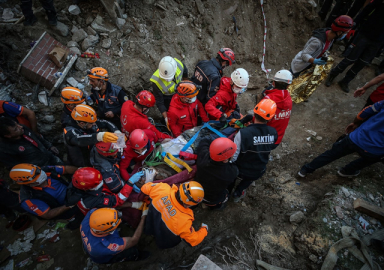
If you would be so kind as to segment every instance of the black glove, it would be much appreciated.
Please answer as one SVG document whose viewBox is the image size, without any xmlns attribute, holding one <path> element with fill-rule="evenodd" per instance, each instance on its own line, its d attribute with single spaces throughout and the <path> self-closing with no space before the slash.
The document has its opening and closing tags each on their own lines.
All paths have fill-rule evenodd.
<svg viewBox="0 0 384 270">
<path fill-rule="evenodd" d="M 219 119 L 220 123 L 224 125 L 227 123 L 226 115 L 223 113 Z"/>
</svg>

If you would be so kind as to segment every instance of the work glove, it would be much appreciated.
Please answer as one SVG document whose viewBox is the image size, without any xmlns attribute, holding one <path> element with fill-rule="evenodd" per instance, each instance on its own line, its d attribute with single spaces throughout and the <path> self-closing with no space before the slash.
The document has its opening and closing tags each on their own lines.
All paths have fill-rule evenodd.
<svg viewBox="0 0 384 270">
<path fill-rule="evenodd" d="M 149 215 L 148 214 L 149 205 L 145 204 L 144 205 L 144 206 L 142 210 L 142 217 L 145 216 Z"/>
<path fill-rule="evenodd" d="M 118 137 L 124 135 L 124 140 L 127 141 L 127 136 L 126 138 L 125 134 L 123 134 L 120 130 L 116 130 L 115 132 L 114 130 L 114 135 L 115 133 Z"/>
<path fill-rule="evenodd" d="M 134 192 L 138 193 L 142 192 L 140 191 L 142 190 L 135 185 L 133 185 L 133 188 Z"/>
<path fill-rule="evenodd" d="M 201 228 L 206 228 L 206 229 L 208 233 L 208 225 L 204 223 L 202 223 L 201 226 Z"/>
<path fill-rule="evenodd" d="M 314 59 L 314 62 L 312 62 L 316 65 L 325 65 L 327 62 L 321 59 Z"/>
<path fill-rule="evenodd" d="M 219 119 L 220 123 L 223 125 L 225 125 L 227 122 L 226 115 L 224 112 Z"/>
<path fill-rule="evenodd" d="M 140 180 L 143 175 L 144 177 L 144 171 L 141 171 L 134 174 L 134 175 L 129 178 L 129 181 L 133 184 L 134 184 Z"/>
<path fill-rule="evenodd" d="M 138 209 L 138 210 L 142 210 L 144 206 L 144 202 L 132 202 L 132 204 L 131 208 Z"/>
<path fill-rule="evenodd" d="M 99 132 L 97 135 L 97 139 L 99 142 L 112 143 L 116 143 L 118 139 L 118 136 L 113 133 L 109 132 Z"/>
</svg>

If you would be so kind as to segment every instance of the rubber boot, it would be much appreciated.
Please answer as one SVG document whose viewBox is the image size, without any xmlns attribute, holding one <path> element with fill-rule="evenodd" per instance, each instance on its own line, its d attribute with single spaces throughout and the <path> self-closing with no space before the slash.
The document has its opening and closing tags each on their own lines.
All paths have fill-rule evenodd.
<svg viewBox="0 0 384 270">
<path fill-rule="evenodd" d="M 332 86 L 331 85 L 333 81 L 337 76 L 338 75 L 334 75 L 330 72 L 327 78 L 325 83 L 326 87 Z"/>
<path fill-rule="evenodd" d="M 343 80 L 342 80 L 338 82 L 338 84 L 344 92 L 349 93 L 350 89 L 349 91 L 348 83 L 347 83 Z"/>
</svg>

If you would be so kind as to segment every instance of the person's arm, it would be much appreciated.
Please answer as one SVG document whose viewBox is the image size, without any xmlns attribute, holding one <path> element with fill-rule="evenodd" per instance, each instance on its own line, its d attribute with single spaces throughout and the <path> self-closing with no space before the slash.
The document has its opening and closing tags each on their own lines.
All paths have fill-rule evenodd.
<svg viewBox="0 0 384 270">
<path fill-rule="evenodd" d="M 145 184 L 141 187 L 141 192 L 147 195 L 150 195 L 151 190 L 155 187 L 157 187 L 155 186 L 159 183 L 157 183 L 150 182 Z"/>
<path fill-rule="evenodd" d="M 181 128 L 178 124 L 178 116 L 169 111 L 168 112 L 167 117 L 168 119 L 168 123 L 171 130 L 174 136 L 174 137 L 178 137 L 182 132 L 182 126 Z"/>
<path fill-rule="evenodd" d="M 34 111 L 31 110 L 25 107 L 24 106 L 21 115 L 28 119 L 29 122 L 31 126 L 32 131 L 35 131 L 33 132 L 38 133 L 37 128 L 37 120 Z"/>
<path fill-rule="evenodd" d="M 120 172 L 118 168 L 112 168 L 112 166 L 108 165 L 108 167 L 99 168 L 99 171 L 102 173 L 102 177 L 104 182 L 112 193 L 117 193 L 122 189 L 124 185 L 124 181 L 120 174 Z"/>
<path fill-rule="evenodd" d="M 358 89 L 354 92 L 354 97 L 359 97 L 363 95 L 370 87 L 380 83 L 380 82 L 384 81 L 384 73 L 381 74 L 371 80 L 362 87 Z"/>
<path fill-rule="evenodd" d="M 361 124 L 372 116 L 376 114 L 382 110 L 384 106 L 384 100 L 382 101 L 380 101 L 374 104 L 364 108 L 362 111 L 360 111 L 352 123 L 348 125 L 345 131 L 345 132 L 349 134 L 350 133 L 360 126 Z"/>
<path fill-rule="evenodd" d="M 78 130 L 73 129 L 65 133 L 65 138 L 69 145 L 83 147 L 90 145 L 95 144 L 98 142 L 97 137 L 97 133 L 89 134 L 82 134 L 77 131 Z"/>
<path fill-rule="evenodd" d="M 157 106 L 160 112 L 163 116 L 165 118 L 167 113 L 167 109 L 164 103 L 163 93 L 161 91 L 155 83 L 152 83 L 153 93 L 155 97 L 156 102 L 156 106 Z"/>
<path fill-rule="evenodd" d="M 218 94 L 216 94 L 214 98 L 212 98 L 206 103 L 205 108 L 206 112 L 213 117 L 217 119 L 219 119 L 223 113 L 218 108 L 217 110 L 217 106 L 222 105 L 222 99 L 220 95 Z"/>
<path fill-rule="evenodd" d="M 205 110 L 205 109 L 202 103 L 198 100 L 197 101 L 198 107 L 198 111 L 199 115 L 202 119 L 203 122 L 208 122 L 209 120 L 207 113 Z"/>
<path fill-rule="evenodd" d="M 301 57 L 304 62 L 308 62 L 312 64 L 313 64 L 314 60 L 317 56 L 313 55 L 313 54 L 321 48 L 322 48 L 323 44 L 322 43 L 318 38 L 312 37 L 307 43 L 304 48 L 302 52 Z"/>
<path fill-rule="evenodd" d="M 238 146 L 237 147 L 236 151 L 231 160 L 231 162 L 233 162 L 234 163 L 237 159 L 240 153 L 241 145 L 241 134 L 242 133 L 238 132 L 235 137 L 234 139 L 234 143 Z"/>
<path fill-rule="evenodd" d="M 156 135 L 159 139 L 159 141 L 161 141 L 165 139 L 172 139 L 172 136 L 166 134 L 159 131 L 159 129 L 158 131 L 154 125 L 150 124 L 151 125 L 147 128 L 149 129 L 156 133 Z"/>
<path fill-rule="evenodd" d="M 67 165 L 65 167 L 64 165 L 64 170 L 63 174 L 74 174 L 78 168 L 79 167 Z"/>
<path fill-rule="evenodd" d="M 101 129 L 106 129 L 110 132 L 114 132 L 118 130 L 118 129 L 114 124 L 109 121 L 101 119 L 96 121 L 97 126 Z"/>
<path fill-rule="evenodd" d="M 121 89 L 118 95 L 118 99 L 120 106 L 116 108 L 111 110 L 114 115 L 114 116 L 122 114 L 121 113 L 121 109 L 124 102 L 128 100 L 128 96 L 127 95 L 123 89 Z"/>
<path fill-rule="evenodd" d="M 130 147 L 131 146 L 126 146 L 130 148 L 128 150 L 124 149 L 124 159 L 122 158 L 119 165 L 120 167 L 120 174 L 122 178 L 126 181 L 130 178 L 130 176 L 127 170 L 130 165 L 130 164 L 132 160 L 132 155 L 131 157 L 128 153 L 128 151 L 132 151 Z"/>
<path fill-rule="evenodd" d="M 179 236 L 192 246 L 196 246 L 202 242 L 207 235 L 208 234 L 208 230 L 207 227 L 202 227 L 197 231 L 196 232 L 193 226 L 191 221 L 189 226 L 181 226 L 185 229 L 179 235 Z"/>
<path fill-rule="evenodd" d="M 50 208 L 47 212 L 40 216 L 41 218 L 49 220 L 50 219 L 52 219 L 56 217 L 70 209 L 72 207 L 69 207 L 64 205 L 62 206 L 51 209 Z"/>
<path fill-rule="evenodd" d="M 220 76 L 215 76 L 217 77 L 212 78 L 211 82 L 210 80 L 209 82 L 207 94 L 207 98 L 210 99 L 215 96 L 218 90 L 219 90 L 221 78 Z"/>
<path fill-rule="evenodd" d="M 139 224 L 133 236 L 131 237 L 125 237 L 123 238 L 126 244 L 125 249 L 128 249 L 132 247 L 137 245 L 142 234 L 145 222 L 146 216 L 145 214 L 144 216 L 142 216 Z"/>
</svg>

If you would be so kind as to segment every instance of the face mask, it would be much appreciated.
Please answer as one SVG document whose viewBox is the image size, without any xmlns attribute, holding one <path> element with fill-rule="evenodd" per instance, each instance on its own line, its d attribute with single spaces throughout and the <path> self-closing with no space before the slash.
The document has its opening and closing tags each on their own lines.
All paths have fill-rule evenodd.
<svg viewBox="0 0 384 270">
<path fill-rule="evenodd" d="M 347 34 L 346 33 L 342 35 L 338 38 L 335 40 L 339 41 L 343 40 L 346 36 Z"/>
<path fill-rule="evenodd" d="M 146 149 L 140 153 L 135 150 L 136 153 L 140 155 L 140 156 L 145 154 L 146 153 L 148 149 Z"/>
<path fill-rule="evenodd" d="M 143 114 L 147 114 L 149 112 L 149 108 L 147 108 L 142 111 Z"/>
<path fill-rule="evenodd" d="M 233 86 L 233 92 L 237 94 L 242 93 L 245 91 L 245 88 L 240 88 L 236 86 Z"/>
<path fill-rule="evenodd" d="M 190 98 L 186 101 L 189 103 L 194 103 L 196 101 L 197 97 L 196 96 L 192 98 Z"/>
<path fill-rule="evenodd" d="M 41 170 L 40 176 L 38 178 L 33 184 L 33 186 L 37 186 L 42 184 L 43 183 L 47 180 L 47 176 L 45 172 Z"/>
<path fill-rule="evenodd" d="M 97 86 L 93 88 L 94 90 L 99 91 L 101 90 L 100 86 L 99 88 L 100 82 L 99 80 Z"/>
</svg>

